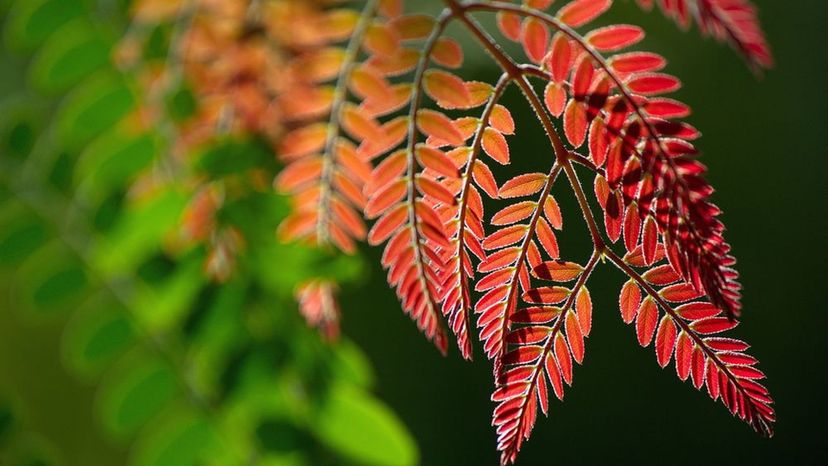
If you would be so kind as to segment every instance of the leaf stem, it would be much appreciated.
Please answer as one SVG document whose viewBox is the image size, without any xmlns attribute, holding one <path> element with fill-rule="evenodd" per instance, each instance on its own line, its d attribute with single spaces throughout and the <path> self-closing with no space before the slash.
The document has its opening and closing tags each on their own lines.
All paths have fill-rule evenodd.
<svg viewBox="0 0 828 466">
<path fill-rule="evenodd" d="M 418 164 L 415 153 L 418 133 L 417 124 L 417 118 L 422 105 L 423 89 L 423 82 L 426 70 L 430 63 L 433 50 L 448 24 L 454 17 L 451 10 L 446 9 L 440 15 L 423 47 L 423 51 L 414 73 L 412 95 L 409 113 L 408 130 L 408 138 L 406 146 L 408 161 L 407 173 L 408 183 L 409 222 L 412 234 L 412 245 L 414 252 L 414 262 L 418 270 L 418 280 L 427 300 L 426 304 L 438 325 L 438 333 L 444 333 L 444 324 L 440 313 L 437 308 L 438 304 L 426 280 L 425 261 L 426 260 L 422 251 L 423 241 L 418 226 L 416 175 Z M 441 344 L 435 341 L 443 352 L 446 344 Z M 434 338 L 439 339 L 440 335 L 435 334 Z"/>
<path fill-rule="evenodd" d="M 460 297 L 467 332 L 471 329 L 470 314 L 471 303 L 467 302 L 467 298 L 470 294 L 468 279 L 465 273 L 464 260 L 467 255 L 465 244 L 465 221 L 468 209 L 468 200 L 473 176 L 472 172 L 481 150 L 484 131 L 488 125 L 492 114 L 498 102 L 513 79 L 509 74 L 504 72 L 499 79 L 487 104 L 480 118 L 480 122 L 475 134 L 463 178 L 463 183 L 458 211 L 458 229 L 457 246 L 459 283 L 461 288 Z M 469 358 L 471 358 L 471 351 L 469 351 Z M 471 339 L 468 344 L 471 345 Z"/>
</svg>

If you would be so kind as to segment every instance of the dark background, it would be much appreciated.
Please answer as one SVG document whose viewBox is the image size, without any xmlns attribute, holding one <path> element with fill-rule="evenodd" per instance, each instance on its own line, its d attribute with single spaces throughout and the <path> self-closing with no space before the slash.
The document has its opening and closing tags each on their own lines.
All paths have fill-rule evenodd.
<svg viewBox="0 0 828 466">
<path fill-rule="evenodd" d="M 535 431 L 521 453 L 519 465 L 618 463 L 652 464 L 826 464 L 824 333 L 826 328 L 826 174 L 828 152 L 825 145 L 828 68 L 825 49 L 828 6 L 824 1 L 756 1 L 777 61 L 776 68 L 757 80 L 730 49 L 713 41 L 699 39 L 694 30 L 684 35 L 658 13 L 641 14 L 631 2 L 618 2 L 605 20 L 641 24 L 649 34 L 643 48 L 663 53 L 671 62 L 667 70 L 680 77 L 685 86 L 678 96 L 694 108 L 690 121 L 705 134 L 699 143 L 726 224 L 744 286 L 744 322 L 733 333 L 753 344 L 752 353 L 761 360 L 779 415 L 774 438 L 764 440 L 707 395 L 678 380 L 673 366 L 659 370 L 652 350 L 638 347 L 633 330 L 620 320 L 616 303 L 623 276 L 608 264 L 600 268 L 589 283 L 594 303 L 594 330 L 588 342 L 585 366 L 576 368 L 574 386 L 566 392 L 565 403 L 552 402 L 549 420 L 540 416 Z M 454 347 L 445 360 L 422 338 L 401 311 L 380 270 L 374 268 L 367 284 L 345 297 L 345 330 L 368 352 L 379 375 L 379 393 L 394 407 L 418 439 L 424 465 L 495 465 L 495 435 L 490 425 L 491 369 L 478 347 L 474 365 L 463 362 Z M 521 167 L 548 168 L 551 155 L 543 137 L 520 96 L 513 88 L 505 100 L 519 122 L 517 135 L 510 138 L 513 160 Z M 571 195 L 559 190 L 558 197 L 564 208 L 565 226 L 560 238 L 563 257 L 584 261 L 589 255 L 588 235 Z M 484 67 L 479 76 L 492 80 L 498 71 Z M 377 259 L 380 251 L 368 252 Z"/>
</svg>

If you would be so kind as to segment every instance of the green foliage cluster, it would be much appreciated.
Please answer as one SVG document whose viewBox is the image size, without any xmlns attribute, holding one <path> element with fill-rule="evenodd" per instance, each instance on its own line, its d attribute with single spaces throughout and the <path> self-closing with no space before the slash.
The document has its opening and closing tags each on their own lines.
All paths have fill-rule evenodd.
<svg viewBox="0 0 828 466">
<path fill-rule="evenodd" d="M 328 346 L 299 317 L 292 294 L 299 283 L 321 273 L 343 283 L 359 277 L 362 263 L 299 246 L 278 244 L 273 231 L 287 212 L 286 201 L 271 192 L 254 189 L 242 174 L 254 163 L 272 176 L 278 169 L 268 148 L 256 138 L 219 140 L 190 157 L 187 166 L 171 168 L 166 157 L 170 143 L 161 131 L 137 132 L 123 122 L 144 99 L 130 79 L 111 64 L 112 45 L 125 27 L 125 2 L 97 2 L 81 0 L 20 0 L 3 2 L 3 48 L 0 65 L 4 72 L 0 119 L 0 312 L 19 314 L 32 321 L 65 322 L 59 354 L 65 368 L 96 391 L 96 417 L 112 439 L 127 448 L 130 466 L 361 464 L 391 465 L 416 463 L 417 449 L 401 423 L 371 392 L 373 377 L 368 361 L 347 339 Z M 235 191 L 231 201 L 223 207 L 218 219 L 241 230 L 246 246 L 229 281 L 217 284 L 204 274 L 205 247 L 177 243 L 183 210 L 192 192 L 169 170 L 180 170 Z M 12 466 L 61 464 L 60 454 L 14 453 L 34 446 L 11 440 L 26 423 L 10 405 L 0 399 L 0 462 Z M 185 88 L 169 99 L 170 115 L 186 115 L 194 105 Z M 155 183 L 144 189 L 135 182 L 148 174 Z"/>
</svg>

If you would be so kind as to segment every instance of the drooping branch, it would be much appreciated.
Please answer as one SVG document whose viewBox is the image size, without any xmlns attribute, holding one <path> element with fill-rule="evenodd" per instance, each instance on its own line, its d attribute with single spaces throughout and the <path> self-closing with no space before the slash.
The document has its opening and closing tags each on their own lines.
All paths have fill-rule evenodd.
<svg viewBox="0 0 828 466">
<path fill-rule="evenodd" d="M 765 377 L 750 367 L 756 360 L 744 358 L 742 351 L 747 347 L 727 347 L 724 352 L 714 350 L 693 326 L 705 321 L 712 328 L 705 334 L 714 334 L 721 331 L 712 324 L 716 317 L 703 317 L 689 321 L 691 314 L 682 315 L 640 274 L 615 253 L 607 249 L 604 254 L 611 262 L 638 285 L 653 300 L 693 343 L 693 347 L 703 352 L 706 359 L 715 365 L 719 374 L 724 374 L 731 387 L 738 392 L 738 396 L 728 399 L 723 396 L 724 403 L 734 414 L 738 414 L 762 434 L 769 436 L 773 435 L 772 423 L 775 419 L 775 415 L 768 405 L 769 399 L 765 390 L 753 380 Z M 681 345 L 677 344 L 676 359 L 677 368 L 686 359 L 688 365 L 697 365 L 696 359 L 690 354 L 680 355 Z M 705 372 L 711 371 L 710 367 L 696 369 L 711 383 L 710 375 Z M 734 371 L 734 367 L 738 370 L 750 370 L 750 374 L 744 374 L 740 378 Z M 734 361 L 731 365 L 723 361 L 722 353 Z M 724 328 L 732 328 L 736 323 L 728 324 L 716 322 Z M 703 380 L 695 380 L 698 389 L 703 384 Z M 672 351 L 671 346 L 677 343 L 670 343 L 667 350 Z M 716 309 L 711 312 L 715 316 Z M 725 390 L 719 387 L 715 390 Z"/>
<path fill-rule="evenodd" d="M 540 328 L 546 333 L 540 341 L 541 350 L 532 364 L 515 369 L 498 388 L 493 398 L 498 399 L 500 393 L 511 393 L 502 399 L 495 411 L 495 423 L 498 430 L 498 448 L 501 452 L 501 464 L 509 464 L 514 462 L 524 440 L 528 438 L 534 425 L 537 408 L 530 406 L 540 402 L 542 411 L 546 412 L 547 395 L 546 382 L 543 378 L 545 373 L 553 382 L 553 389 L 559 398 L 563 398 L 563 390 L 560 380 L 560 366 L 563 361 L 556 361 L 552 356 L 560 342 L 559 338 L 567 321 L 573 318 L 570 313 L 596 266 L 601 255 L 601 251 L 596 249 L 581 272 L 565 303 L 557 312 L 555 323 L 552 327 Z M 527 371 L 528 374 L 515 377 L 517 371 Z M 497 422 L 499 412 L 503 419 L 502 423 Z M 507 417 L 502 414 L 506 412 L 512 413 Z"/>
<path fill-rule="evenodd" d="M 462 178 L 463 182 L 460 195 L 457 218 L 457 236 L 456 240 L 457 268 L 457 284 L 459 288 L 456 304 L 446 300 L 444 304 L 444 314 L 448 311 L 447 317 L 452 323 L 452 327 L 456 326 L 461 328 L 453 329 L 457 335 L 463 358 L 472 359 L 472 347 L 469 332 L 472 327 L 470 313 L 472 305 L 471 300 L 471 292 L 465 267 L 468 257 L 466 241 L 467 229 L 466 225 L 469 206 L 469 200 L 472 187 L 473 171 L 478 160 L 482 147 L 485 130 L 489 125 L 493 113 L 497 105 L 507 88 L 512 82 L 512 77 L 507 73 L 503 73 L 494 88 L 488 102 L 481 115 L 478 127 L 474 134 L 470 152 Z M 462 323 L 453 323 L 457 319 L 462 319 Z"/>
<path fill-rule="evenodd" d="M 343 105 L 347 102 L 349 83 L 353 71 L 358 63 L 359 52 L 368 29 L 377 12 L 379 0 L 367 0 L 357 25 L 346 47 L 338 75 L 336 85 L 334 90 L 322 160 L 322 167 L 319 182 L 320 191 L 318 203 L 318 216 L 316 224 L 316 239 L 319 244 L 328 244 L 330 234 L 328 225 L 330 221 L 331 209 L 330 203 L 335 163 L 334 161 L 337 141 L 340 136 Z"/>
<path fill-rule="evenodd" d="M 690 174 L 698 178 L 698 172 L 704 168 L 697 164 L 690 168 L 680 168 L 665 146 L 661 131 L 646 112 L 630 88 L 596 48 L 590 45 L 586 39 L 560 20 L 536 9 L 500 2 L 474 2 L 463 5 L 463 11 L 477 11 L 504 12 L 533 18 L 564 34 L 586 52 L 614 84 L 627 104 L 633 111 L 645 132 L 644 137 L 653 143 L 656 157 L 651 160 L 642 157 L 642 168 L 645 174 L 653 175 L 657 181 L 656 192 L 659 198 L 667 202 L 673 213 L 677 213 L 679 217 L 675 225 L 667 213 L 656 213 L 666 244 L 674 243 L 676 247 L 669 256 L 674 267 L 698 289 L 702 289 L 710 296 L 712 301 L 731 316 L 739 315 L 740 308 L 738 289 L 734 272 L 729 265 L 734 261 L 727 254 L 729 247 L 723 244 L 721 223 L 709 218 L 711 212 L 716 212 L 706 200 L 708 193 L 706 188 L 697 186 L 698 182 L 694 181 L 692 187 L 685 175 Z"/>
</svg>

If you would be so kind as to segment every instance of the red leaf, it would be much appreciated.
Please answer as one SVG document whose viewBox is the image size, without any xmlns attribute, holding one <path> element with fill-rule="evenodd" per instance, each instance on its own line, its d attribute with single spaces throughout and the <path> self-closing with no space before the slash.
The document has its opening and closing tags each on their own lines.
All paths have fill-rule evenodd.
<svg viewBox="0 0 828 466">
<path fill-rule="evenodd" d="M 548 66 L 551 70 L 552 80 L 556 83 L 563 83 L 566 79 L 570 70 L 570 66 L 572 59 L 572 52 L 569 40 L 564 34 L 557 34 L 552 42 L 551 49 L 548 59 Z"/>
<path fill-rule="evenodd" d="M 584 142 L 586 135 L 588 122 L 586 111 L 581 103 L 573 99 L 567 105 L 564 114 L 564 131 L 567 138 L 574 148 L 580 147 Z"/>
<path fill-rule="evenodd" d="M 566 93 L 562 85 L 551 82 L 545 87 L 544 98 L 545 104 L 551 115 L 559 117 L 563 114 L 567 101 Z"/>
<path fill-rule="evenodd" d="M 533 269 L 533 273 L 538 277 L 545 280 L 549 280 L 559 282 L 566 282 L 571 281 L 578 277 L 584 271 L 583 267 L 576 263 L 561 261 L 549 261 L 541 264 Z"/>
<path fill-rule="evenodd" d="M 425 176 L 419 175 L 416 178 L 416 185 L 418 189 L 422 194 L 442 203 L 449 205 L 454 205 L 458 202 L 454 195 L 439 183 Z"/>
<path fill-rule="evenodd" d="M 424 89 L 432 99 L 434 99 L 440 107 L 448 109 L 465 108 L 471 101 L 471 95 L 467 89 L 463 80 L 453 74 L 439 70 L 430 70 L 425 73 L 423 83 Z"/>
<path fill-rule="evenodd" d="M 629 25 L 614 25 L 597 29 L 587 34 L 586 39 L 588 43 L 600 51 L 607 52 L 616 51 L 632 45 L 640 41 L 644 38 L 644 32 L 640 27 Z"/>
<path fill-rule="evenodd" d="M 622 73 L 635 73 L 650 72 L 659 70 L 666 66 L 666 60 L 659 55 L 647 52 L 631 52 L 629 53 L 616 55 L 610 59 L 610 66 L 616 71 Z"/>
<path fill-rule="evenodd" d="M 549 44 L 549 31 L 546 25 L 538 19 L 533 17 L 527 17 L 524 21 L 522 27 L 521 39 L 523 47 L 529 59 L 536 63 L 541 63 L 546 54 L 547 48 Z"/>
<path fill-rule="evenodd" d="M 422 144 L 419 144 L 416 149 L 416 156 L 421 165 L 434 171 L 442 175 L 452 178 L 459 178 L 459 173 L 455 164 L 448 158 L 444 152 Z"/>
<path fill-rule="evenodd" d="M 558 332 L 554 345 L 555 355 L 563 378 L 566 383 L 571 386 L 572 380 L 572 364 L 570 352 L 562 334 Z"/>
<path fill-rule="evenodd" d="M 638 243 L 641 230 L 641 220 L 639 216 L 638 207 L 633 203 L 628 206 L 625 214 L 623 232 L 625 246 L 628 252 L 634 250 Z"/>
<path fill-rule="evenodd" d="M 497 19 L 498 27 L 505 37 L 513 41 L 518 41 L 521 37 L 521 18 L 516 14 L 508 12 L 498 12 Z"/>
<path fill-rule="evenodd" d="M 695 302 L 682 305 L 675 309 L 675 312 L 684 319 L 693 321 L 715 316 L 721 313 L 721 311 L 710 303 L 702 302 Z"/>
<path fill-rule="evenodd" d="M 676 345 L 675 354 L 677 375 L 682 381 L 687 380 L 691 369 L 692 351 L 693 343 L 690 337 L 686 332 L 682 331 L 679 335 Z"/>
<path fill-rule="evenodd" d="M 577 28 L 592 21 L 611 7 L 612 0 L 574 0 L 559 10 L 557 17 L 564 23 L 573 28 Z"/>
<path fill-rule="evenodd" d="M 408 217 L 409 213 L 405 204 L 401 204 L 389 211 L 375 223 L 368 235 L 368 240 L 369 244 L 374 245 L 380 244 L 386 240 L 400 227 L 404 224 Z"/>
<path fill-rule="evenodd" d="M 655 95 L 672 92 L 678 90 L 681 86 L 681 82 L 676 78 L 669 75 L 657 73 L 650 73 L 646 74 L 640 75 L 627 82 L 627 86 L 634 92 L 644 95 Z"/>
<path fill-rule="evenodd" d="M 690 327 L 696 332 L 703 335 L 720 333 L 734 328 L 738 325 L 738 321 L 732 320 L 725 317 L 712 317 L 693 322 Z"/>
<path fill-rule="evenodd" d="M 403 198 L 407 191 L 407 182 L 403 179 L 390 184 L 374 196 L 368 203 L 365 208 L 365 214 L 367 218 L 374 218 L 380 215 Z"/>
<path fill-rule="evenodd" d="M 654 268 L 644 273 L 642 277 L 649 283 L 656 286 L 665 286 L 676 282 L 681 278 L 668 263 Z"/>
<path fill-rule="evenodd" d="M 546 358 L 545 363 L 546 372 L 557 398 L 563 401 L 564 393 L 562 379 L 558 364 L 552 352 L 550 352 Z"/>
<path fill-rule="evenodd" d="M 591 123 L 589 131 L 589 152 L 590 156 L 597 167 L 601 167 L 606 160 L 608 148 L 608 142 L 605 125 L 602 118 L 596 118 Z"/>
<path fill-rule="evenodd" d="M 567 313 L 565 320 L 566 335 L 573 358 L 579 364 L 583 364 L 584 352 L 584 345 L 583 336 L 577 315 L 572 311 Z"/>
<path fill-rule="evenodd" d="M 498 249 L 514 244 L 524 239 L 527 231 L 529 227 L 526 225 L 513 225 L 496 231 L 486 238 L 483 243 L 483 247 L 487 250 Z"/>
<path fill-rule="evenodd" d="M 702 296 L 704 294 L 694 289 L 692 285 L 685 283 L 674 284 L 661 290 L 659 293 L 665 300 L 676 303 L 680 303 L 692 300 Z"/>
<path fill-rule="evenodd" d="M 526 302 L 532 304 L 545 304 L 552 305 L 557 304 L 565 300 L 569 296 L 570 292 L 567 288 L 555 286 L 551 286 L 549 287 L 542 287 L 530 290 L 523 294 L 522 299 Z"/>
<path fill-rule="evenodd" d="M 647 297 L 642 303 L 637 313 L 636 326 L 636 331 L 639 344 L 643 347 L 648 346 L 652 340 L 658 320 L 658 309 L 654 301 L 651 297 Z"/>
<path fill-rule="evenodd" d="M 630 280 L 622 287 L 619 299 L 619 304 L 623 321 L 628 324 L 632 323 L 636 316 L 641 300 L 641 290 L 635 282 L 634 280 Z"/>
<path fill-rule="evenodd" d="M 651 265 L 655 260 L 658 243 L 658 230 L 654 219 L 648 216 L 644 223 L 642 245 L 643 243 L 643 251 L 644 263 L 647 265 Z"/>
<path fill-rule="evenodd" d="M 677 336 L 677 329 L 672 319 L 669 315 L 665 315 L 661 320 L 657 331 L 655 347 L 658 364 L 663 368 L 668 365 L 672 355 Z"/>
<path fill-rule="evenodd" d="M 462 65 L 464 57 L 462 47 L 453 39 L 445 37 L 441 37 L 436 43 L 432 52 L 431 57 L 437 64 L 450 68 L 458 68 Z"/>
<path fill-rule="evenodd" d="M 543 210 L 544 215 L 554 229 L 561 230 L 562 228 L 563 221 L 560 208 L 554 196 L 549 195 L 544 203 Z"/>
<path fill-rule="evenodd" d="M 691 358 L 691 379 L 693 384 L 696 389 L 700 389 L 704 385 L 705 379 L 706 363 L 707 361 L 703 351 L 697 344 L 693 350 Z"/>
<path fill-rule="evenodd" d="M 581 327 L 581 331 L 585 337 L 588 337 L 591 331 L 592 325 L 592 302 L 590 294 L 586 287 L 582 287 L 576 298 L 575 307 Z"/>
<path fill-rule="evenodd" d="M 545 324 L 553 321 L 560 315 L 561 309 L 555 307 L 541 306 L 539 307 L 530 307 L 515 312 L 510 319 L 513 323 L 530 324 Z"/>
</svg>

